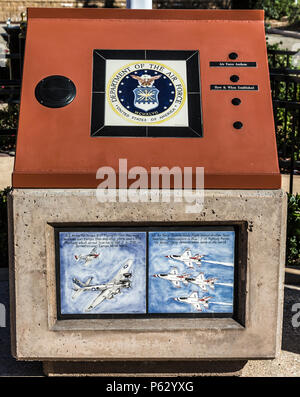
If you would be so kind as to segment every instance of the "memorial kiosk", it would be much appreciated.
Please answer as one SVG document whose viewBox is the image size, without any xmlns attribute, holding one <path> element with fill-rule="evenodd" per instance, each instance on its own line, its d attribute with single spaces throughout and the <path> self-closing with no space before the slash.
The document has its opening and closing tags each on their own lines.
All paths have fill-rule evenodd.
<svg viewBox="0 0 300 397">
<path fill-rule="evenodd" d="M 12 336 L 13 355 L 18 359 L 51 362 L 198 361 L 268 359 L 274 358 L 280 349 L 281 341 L 286 205 L 278 167 L 262 11 L 147 10 L 29 9 L 17 148 L 10 205 Z M 124 195 L 129 184 L 144 176 L 149 182 L 151 172 L 162 167 L 191 170 L 192 189 L 196 188 L 197 169 L 204 167 L 204 205 L 197 211 L 186 211 L 186 202 L 175 199 L 179 189 L 171 189 L 171 203 L 163 200 L 125 201 Z M 102 192 L 108 180 L 117 182 L 109 192 L 120 193 L 119 199 L 100 202 L 97 192 Z M 165 184 L 160 178 L 159 195 L 163 195 Z M 177 188 L 175 178 L 171 177 L 171 188 Z M 140 176 L 135 167 L 145 170 Z"/>
</svg>

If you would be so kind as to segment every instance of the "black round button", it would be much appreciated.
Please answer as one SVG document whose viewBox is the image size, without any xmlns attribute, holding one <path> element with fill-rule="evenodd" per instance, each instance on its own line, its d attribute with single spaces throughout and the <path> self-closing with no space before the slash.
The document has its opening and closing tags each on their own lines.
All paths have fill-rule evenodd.
<svg viewBox="0 0 300 397">
<path fill-rule="evenodd" d="M 74 84 L 71 80 L 66 77 L 58 75 L 53 75 L 45 78 L 38 83 L 35 89 L 35 95 L 38 102 L 44 106 L 52 108 L 58 108 L 63 107 L 67 105 L 73 101 L 76 95 L 76 88 Z"/>
<path fill-rule="evenodd" d="M 235 121 L 237 122 L 234 122 L 233 127 L 236 129 L 241 129 L 243 127 L 243 123 L 239 121 Z"/>
<path fill-rule="evenodd" d="M 229 54 L 229 59 L 234 60 L 238 58 L 238 54 L 234 52 L 233 52 Z"/>
<path fill-rule="evenodd" d="M 231 102 L 232 102 L 233 105 L 237 106 L 241 104 L 241 102 L 240 98 L 233 98 Z"/>
<path fill-rule="evenodd" d="M 239 80 L 239 76 L 237 75 L 232 75 L 230 78 L 231 81 L 234 82 L 238 82 Z"/>
</svg>

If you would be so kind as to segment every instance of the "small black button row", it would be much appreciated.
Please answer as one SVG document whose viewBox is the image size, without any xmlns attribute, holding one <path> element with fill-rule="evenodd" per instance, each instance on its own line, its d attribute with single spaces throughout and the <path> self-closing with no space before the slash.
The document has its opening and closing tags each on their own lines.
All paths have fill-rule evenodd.
<svg viewBox="0 0 300 397">
<path fill-rule="evenodd" d="M 241 104 L 241 99 L 239 98 L 233 98 L 232 101 L 231 101 L 234 106 L 237 106 Z"/>
<path fill-rule="evenodd" d="M 243 123 L 241 121 L 237 121 L 233 123 L 233 127 L 236 129 L 241 129 L 243 127 Z"/>
<path fill-rule="evenodd" d="M 229 54 L 229 59 L 234 60 L 238 58 L 238 54 L 234 52 L 233 52 Z"/>
<path fill-rule="evenodd" d="M 236 129 L 240 129 L 243 127 L 243 123 L 239 121 L 235 121 L 237 122 L 234 122 L 233 127 Z M 232 104 L 235 106 L 237 106 L 241 104 L 241 100 L 238 98 L 233 98 L 232 100 Z M 234 60 L 238 58 L 238 54 L 234 52 L 233 52 L 229 54 L 229 59 Z M 238 82 L 239 80 L 239 76 L 237 75 L 232 75 L 229 79 L 233 82 Z"/>
<path fill-rule="evenodd" d="M 238 82 L 240 78 L 239 77 L 238 75 L 232 75 L 230 78 L 231 81 L 234 82 Z"/>
<path fill-rule="evenodd" d="M 238 54 L 234 52 L 233 52 L 229 54 L 229 59 L 234 60 L 238 58 Z M 230 78 L 231 81 L 234 82 L 238 82 L 239 80 L 239 76 L 237 75 L 232 75 Z"/>
<path fill-rule="evenodd" d="M 238 54 L 234 52 L 233 52 L 229 54 L 229 58 L 232 60 L 234 60 L 238 58 Z M 238 82 L 239 80 L 239 76 L 235 75 L 232 75 L 230 78 L 231 81 L 234 82 Z"/>
<path fill-rule="evenodd" d="M 233 52 L 229 54 L 229 58 L 232 60 L 234 60 L 238 58 L 238 54 L 234 52 Z M 231 81 L 234 82 L 238 82 L 239 80 L 239 76 L 237 75 L 232 75 L 230 78 Z"/>
<path fill-rule="evenodd" d="M 233 127 L 238 130 L 242 128 L 243 127 L 243 123 L 241 121 L 237 121 L 233 123 Z M 235 106 L 237 106 L 241 104 L 241 102 L 240 98 L 233 98 L 232 100 L 232 104 Z M 229 58 L 232 60 L 234 60 L 238 58 L 238 54 L 234 52 L 233 52 L 229 54 Z M 230 80 L 233 82 L 238 82 L 239 80 L 239 76 L 235 75 L 231 75 Z"/>
</svg>

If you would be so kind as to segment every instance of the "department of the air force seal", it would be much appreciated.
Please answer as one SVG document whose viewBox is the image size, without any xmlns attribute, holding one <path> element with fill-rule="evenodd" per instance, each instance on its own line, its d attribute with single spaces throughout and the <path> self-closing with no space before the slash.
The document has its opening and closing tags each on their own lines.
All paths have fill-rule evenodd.
<svg viewBox="0 0 300 397">
<path fill-rule="evenodd" d="M 125 66 L 114 73 L 109 82 L 107 88 L 107 99 L 114 112 L 127 121 L 141 125 L 153 125 L 161 123 L 175 116 L 181 109 L 186 99 L 186 89 L 183 81 L 179 74 L 166 65 L 152 61 L 139 61 Z"/>
</svg>

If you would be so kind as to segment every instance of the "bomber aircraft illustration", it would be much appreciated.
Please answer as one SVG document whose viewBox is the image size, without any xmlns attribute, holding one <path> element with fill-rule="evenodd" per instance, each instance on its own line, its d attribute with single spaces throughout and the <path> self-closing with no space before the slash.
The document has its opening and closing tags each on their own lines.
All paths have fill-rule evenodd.
<svg viewBox="0 0 300 397">
<path fill-rule="evenodd" d="M 179 288 L 181 287 L 180 283 L 182 282 L 183 284 L 188 285 L 187 278 L 190 275 L 184 274 L 179 274 L 178 270 L 177 268 L 173 268 L 169 273 L 165 274 L 161 273 L 162 274 L 154 274 L 153 277 L 159 278 L 171 281 L 173 285 L 177 288 Z"/>
<path fill-rule="evenodd" d="M 177 297 L 173 299 L 176 301 L 191 304 L 195 310 L 196 309 L 198 311 L 202 311 L 202 305 L 204 308 L 208 308 L 208 300 L 214 297 L 210 296 L 207 296 L 203 298 L 199 298 L 198 294 L 197 292 L 193 292 L 189 297 Z"/>
<path fill-rule="evenodd" d="M 204 273 L 199 273 L 198 276 L 194 277 L 186 277 L 185 280 L 187 282 L 194 284 L 198 286 L 204 291 L 208 291 L 208 288 L 206 287 L 210 287 L 212 289 L 216 288 L 215 287 L 214 285 L 217 280 L 217 278 L 211 278 L 205 279 Z"/>
<path fill-rule="evenodd" d="M 201 261 L 204 256 L 205 255 L 198 255 L 200 254 L 192 255 L 191 250 L 190 248 L 187 248 L 183 253 L 182 255 L 174 255 L 176 254 L 167 255 L 166 257 L 171 259 L 183 262 L 185 262 L 183 263 L 189 267 L 194 269 L 194 264 L 196 264 L 199 266 L 201 265 Z"/>
<path fill-rule="evenodd" d="M 133 263 L 133 260 L 129 259 L 119 270 L 115 276 L 107 283 L 94 285 L 90 285 L 92 277 L 88 279 L 86 283 L 83 283 L 74 277 L 72 281 L 73 281 L 74 286 L 73 288 L 75 292 L 72 297 L 74 299 L 78 297 L 82 292 L 89 291 L 100 291 L 99 295 L 97 296 L 87 308 L 86 311 L 90 311 L 100 304 L 106 299 L 112 299 L 116 295 L 120 293 L 123 288 L 131 288 L 131 283 L 130 279 L 132 275 L 129 271 Z"/>
<path fill-rule="evenodd" d="M 90 253 L 86 255 L 81 255 L 83 254 L 77 255 L 75 255 L 76 262 L 77 261 L 84 260 L 84 266 L 86 266 L 93 260 L 99 257 L 100 253 L 97 253 L 97 249 L 95 246 Z"/>
</svg>

